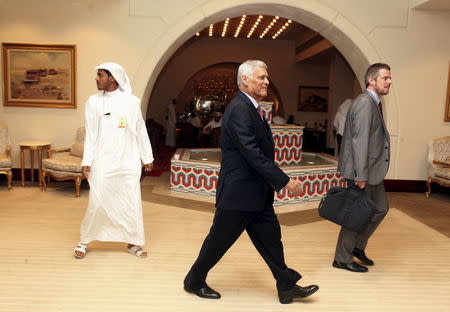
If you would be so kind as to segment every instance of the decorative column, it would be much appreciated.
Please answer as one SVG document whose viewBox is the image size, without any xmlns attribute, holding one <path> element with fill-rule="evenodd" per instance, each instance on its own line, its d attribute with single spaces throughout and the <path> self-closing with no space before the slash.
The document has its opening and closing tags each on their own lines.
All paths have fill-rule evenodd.
<svg viewBox="0 0 450 312">
<path fill-rule="evenodd" d="M 275 146 L 275 161 L 279 166 L 294 165 L 299 165 L 302 157 L 303 126 L 287 125 L 271 125 L 272 132 Z"/>
</svg>

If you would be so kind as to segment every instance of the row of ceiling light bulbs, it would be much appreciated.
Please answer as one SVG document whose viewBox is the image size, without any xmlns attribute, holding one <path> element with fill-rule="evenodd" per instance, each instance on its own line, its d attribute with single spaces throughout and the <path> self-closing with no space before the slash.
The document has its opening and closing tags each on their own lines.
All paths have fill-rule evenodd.
<svg viewBox="0 0 450 312">
<path fill-rule="evenodd" d="M 261 34 L 259 37 L 261 40 L 267 33 L 275 24 L 279 18 L 277 15 L 269 24 Z M 258 18 L 253 25 L 251 29 L 247 35 L 247 39 L 251 37 L 253 33 L 260 23 L 263 17 L 262 15 L 259 15 Z M 293 21 L 289 20 L 284 24 L 278 30 L 272 37 L 272 39 L 276 39 Z M 238 36 L 245 22 L 247 15 L 242 15 L 241 19 L 237 28 L 234 35 L 235 39 Z M 224 23 L 221 35 L 223 37 L 225 37 L 227 31 L 230 18 L 227 18 Z M 214 24 L 210 24 L 209 29 L 209 36 L 211 37 L 213 36 Z M 201 35 L 197 31 L 196 36 Z"/>
</svg>

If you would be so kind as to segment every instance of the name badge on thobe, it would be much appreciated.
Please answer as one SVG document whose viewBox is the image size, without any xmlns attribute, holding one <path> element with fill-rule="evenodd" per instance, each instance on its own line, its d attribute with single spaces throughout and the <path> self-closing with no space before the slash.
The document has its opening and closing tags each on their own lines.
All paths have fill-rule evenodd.
<svg viewBox="0 0 450 312">
<path fill-rule="evenodd" d="M 119 122 L 118 127 L 121 128 L 125 128 L 127 124 L 126 118 L 125 117 L 121 117 L 119 120 Z"/>
</svg>

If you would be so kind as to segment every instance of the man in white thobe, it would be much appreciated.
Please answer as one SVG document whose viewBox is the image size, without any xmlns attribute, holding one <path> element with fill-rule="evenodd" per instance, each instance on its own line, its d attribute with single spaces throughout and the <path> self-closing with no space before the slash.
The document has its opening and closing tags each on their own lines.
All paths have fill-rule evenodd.
<svg viewBox="0 0 450 312">
<path fill-rule="evenodd" d="M 139 257 L 144 257 L 148 254 L 140 248 L 145 244 L 140 185 L 141 168 L 143 163 L 146 171 L 151 171 L 153 166 L 153 155 L 148 135 L 141 112 L 140 100 L 132 94 L 129 79 L 122 67 L 115 63 L 105 63 L 96 67 L 97 71 L 96 84 L 100 93 L 90 96 L 86 104 L 86 134 L 82 164 L 83 172 L 88 179 L 90 187 L 89 201 L 85 216 L 81 225 L 80 242 L 74 251 L 76 258 L 84 258 L 87 250 L 87 244 L 93 241 L 124 242 L 128 244 L 128 251 Z"/>
<path fill-rule="evenodd" d="M 167 111 L 166 136 L 165 143 L 165 145 L 171 147 L 176 147 L 176 110 L 175 99 L 174 99 L 168 104 Z"/>
</svg>

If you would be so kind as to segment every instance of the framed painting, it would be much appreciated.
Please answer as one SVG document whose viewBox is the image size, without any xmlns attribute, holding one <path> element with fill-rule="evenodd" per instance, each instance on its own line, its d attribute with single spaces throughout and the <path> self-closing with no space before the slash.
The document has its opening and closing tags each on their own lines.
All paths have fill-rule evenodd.
<svg viewBox="0 0 450 312">
<path fill-rule="evenodd" d="M 4 106 L 44 107 L 51 108 L 76 108 L 76 79 L 75 75 L 76 65 L 76 58 L 75 54 L 76 50 L 74 45 L 54 45 L 32 44 L 3 43 Z"/>
<path fill-rule="evenodd" d="M 299 88 L 299 92 L 298 111 L 313 112 L 328 112 L 328 95 L 329 87 L 301 86 Z"/>
</svg>

